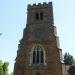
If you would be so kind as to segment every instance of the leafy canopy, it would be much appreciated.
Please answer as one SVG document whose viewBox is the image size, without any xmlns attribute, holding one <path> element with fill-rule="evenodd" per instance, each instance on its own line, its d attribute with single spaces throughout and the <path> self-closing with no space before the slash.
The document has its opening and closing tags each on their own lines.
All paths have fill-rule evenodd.
<svg viewBox="0 0 75 75">
<path fill-rule="evenodd" d="M 9 63 L 8 62 L 4 62 L 4 64 L 1 59 L 0 62 L 0 75 L 8 75 L 8 67 Z"/>
<path fill-rule="evenodd" d="M 64 61 L 65 65 L 72 65 L 74 63 L 74 59 L 73 56 L 66 52 L 64 56 Z"/>
</svg>

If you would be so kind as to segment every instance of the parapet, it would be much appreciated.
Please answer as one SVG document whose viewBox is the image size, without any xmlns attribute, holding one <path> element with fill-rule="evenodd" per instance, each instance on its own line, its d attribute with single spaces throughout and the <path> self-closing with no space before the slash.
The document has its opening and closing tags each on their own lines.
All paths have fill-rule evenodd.
<svg viewBox="0 0 75 75">
<path fill-rule="evenodd" d="M 30 8 L 41 7 L 45 7 L 52 6 L 52 2 L 47 2 L 49 3 L 43 2 L 43 4 L 39 3 L 38 4 L 34 3 L 33 5 L 29 4 L 28 6 L 28 10 Z"/>
</svg>

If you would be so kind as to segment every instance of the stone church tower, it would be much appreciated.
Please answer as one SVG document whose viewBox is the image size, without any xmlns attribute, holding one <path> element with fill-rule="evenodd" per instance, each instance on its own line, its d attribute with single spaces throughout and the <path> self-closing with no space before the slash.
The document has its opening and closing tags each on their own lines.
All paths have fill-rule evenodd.
<svg viewBox="0 0 75 75">
<path fill-rule="evenodd" d="M 14 69 L 14 75 L 63 75 L 62 70 L 62 66 L 61 49 L 59 48 L 58 37 L 56 35 L 56 27 L 54 25 L 53 13 L 53 9 L 52 2 L 47 3 L 49 4 L 45 3 L 41 4 L 39 3 L 38 5 L 34 4 L 32 5 L 28 5 L 27 11 L 28 9 L 27 16 L 27 22 L 26 27 L 23 32 L 23 37 L 20 41 L 20 43 L 18 47 L 17 55 L 15 64 Z"/>
</svg>

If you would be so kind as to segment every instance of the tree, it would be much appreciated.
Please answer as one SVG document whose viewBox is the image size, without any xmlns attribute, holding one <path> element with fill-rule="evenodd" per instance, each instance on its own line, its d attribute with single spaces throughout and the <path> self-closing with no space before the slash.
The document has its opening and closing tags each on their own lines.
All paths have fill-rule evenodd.
<svg viewBox="0 0 75 75">
<path fill-rule="evenodd" d="M 8 67 L 9 63 L 8 62 L 4 62 L 4 64 L 0 59 L 0 75 L 7 75 L 8 73 Z"/>
<path fill-rule="evenodd" d="M 9 63 L 8 62 L 4 62 L 3 67 L 2 65 L 3 69 L 3 75 L 7 75 L 8 73 L 8 67 Z"/>
<path fill-rule="evenodd" d="M 0 68 L 0 75 L 3 75 L 3 69 L 1 65 Z"/>
<path fill-rule="evenodd" d="M 3 70 L 2 66 L 3 64 L 1 60 L 0 61 L 0 75 L 3 75 Z"/>
<path fill-rule="evenodd" d="M 74 62 L 74 60 L 73 56 L 68 53 L 65 53 L 64 57 L 64 61 L 65 65 L 72 65 Z"/>
</svg>

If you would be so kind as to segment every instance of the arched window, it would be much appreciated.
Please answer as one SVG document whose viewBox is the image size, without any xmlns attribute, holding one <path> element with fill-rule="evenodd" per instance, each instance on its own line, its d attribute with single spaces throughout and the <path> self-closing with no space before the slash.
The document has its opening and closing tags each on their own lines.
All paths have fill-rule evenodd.
<svg viewBox="0 0 75 75">
<path fill-rule="evenodd" d="M 39 13 L 35 13 L 35 19 L 38 20 L 39 20 Z"/>
<path fill-rule="evenodd" d="M 35 20 L 43 20 L 44 15 L 43 12 L 36 12 L 35 15 Z"/>
<path fill-rule="evenodd" d="M 40 20 L 43 20 L 43 12 L 41 12 L 40 15 Z"/>
<path fill-rule="evenodd" d="M 37 73 L 33 73 L 33 75 L 42 75 L 42 73 L 40 72 L 35 72 Z"/>
<path fill-rule="evenodd" d="M 38 65 L 36 66 L 40 65 L 44 65 L 45 63 L 45 52 L 44 48 L 40 45 L 36 45 L 32 48 L 31 55 L 32 59 L 31 57 L 31 63 L 34 65 Z"/>
</svg>

